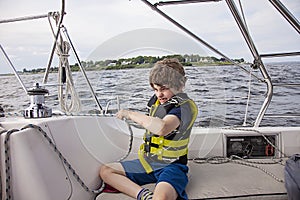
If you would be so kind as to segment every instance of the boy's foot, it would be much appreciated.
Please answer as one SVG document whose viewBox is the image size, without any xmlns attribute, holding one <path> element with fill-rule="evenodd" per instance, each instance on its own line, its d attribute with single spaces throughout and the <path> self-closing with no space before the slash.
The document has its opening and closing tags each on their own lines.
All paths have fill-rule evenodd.
<svg viewBox="0 0 300 200">
<path fill-rule="evenodd" d="M 153 195 L 153 191 L 152 193 L 149 189 L 143 188 L 139 193 L 137 197 L 137 200 L 152 200 Z"/>
</svg>

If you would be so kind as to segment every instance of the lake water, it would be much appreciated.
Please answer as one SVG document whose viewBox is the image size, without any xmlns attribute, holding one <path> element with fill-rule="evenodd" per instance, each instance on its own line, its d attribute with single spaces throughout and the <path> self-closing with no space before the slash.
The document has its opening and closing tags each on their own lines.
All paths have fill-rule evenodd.
<svg viewBox="0 0 300 200">
<path fill-rule="evenodd" d="M 266 91 L 266 85 L 254 78 L 253 74 L 262 78 L 258 70 L 254 70 L 252 75 L 245 72 L 238 67 L 234 66 L 209 66 L 205 67 L 185 67 L 188 80 L 185 90 L 198 106 L 199 110 L 199 115 L 195 125 L 204 127 L 211 126 L 218 127 L 222 126 L 243 125 L 246 115 L 246 124 L 252 126 L 263 102 Z M 109 101 L 109 109 L 117 109 L 116 97 L 118 96 L 121 108 L 137 110 L 144 112 L 147 101 L 153 93 L 148 83 L 148 79 L 149 69 L 128 69 L 124 70 L 110 70 L 86 72 L 102 107 L 105 108 Z M 0 104 L 4 109 L 6 113 L 19 113 L 29 105 L 29 100 L 21 86 L 15 77 L 10 75 L 0 76 L 1 93 L 0 94 Z M 266 114 L 271 115 L 299 115 L 300 111 L 300 87 L 294 86 L 283 87 L 279 86 L 274 86 L 274 95 L 272 101 Z M 300 62 L 291 62 L 289 63 L 281 63 L 265 64 L 274 84 L 285 84 L 289 83 L 296 84 L 300 83 Z M 81 99 L 81 113 L 95 113 L 98 108 L 81 73 L 76 71 L 73 75 L 73 77 L 77 91 Z M 46 88 L 49 90 L 49 94 L 46 98 L 46 105 L 56 110 L 60 109 L 57 94 L 57 74 L 50 74 Z M 300 118 L 294 117 L 284 118 L 264 118 L 261 123 L 261 126 L 299 126 Z M 43 74 L 20 75 L 27 88 L 31 88 L 35 82 L 42 82 Z M 250 101 L 247 100 L 250 93 Z"/>
</svg>

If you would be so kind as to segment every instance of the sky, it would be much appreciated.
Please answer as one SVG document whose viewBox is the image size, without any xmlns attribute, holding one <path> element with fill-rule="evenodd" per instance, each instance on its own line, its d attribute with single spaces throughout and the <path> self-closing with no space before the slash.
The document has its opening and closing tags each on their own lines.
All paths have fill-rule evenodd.
<svg viewBox="0 0 300 200">
<path fill-rule="evenodd" d="M 80 59 L 84 61 L 93 60 L 118 59 L 124 57 L 131 57 L 139 55 L 151 55 L 156 56 L 170 54 L 197 54 L 205 56 L 218 56 L 208 48 L 198 43 L 194 39 L 172 24 L 140 0 L 67 0 L 63 24 L 66 29 Z M 211 44 L 214 48 L 231 58 L 243 58 L 251 63 L 253 60 L 245 42 L 242 40 L 242 36 L 237 27 L 224 0 L 219 2 L 158 7 L 163 11 L 197 35 L 203 40 Z M 53 37 L 47 18 L 42 19 L 11 23 L 0 24 L 0 43 L 17 70 L 37 68 L 46 68 L 53 43 Z M 280 14 L 276 13 L 274 7 L 266 0 L 242 0 L 242 5 L 249 30 L 259 52 L 264 53 L 270 53 L 299 51 L 300 38 L 298 33 L 288 24 L 284 23 Z M 50 11 L 60 11 L 60 0 L 0 0 L 0 21 L 5 19 L 46 14 Z M 291 13 L 300 21 L 300 0 L 282 0 L 285 6 L 290 9 Z M 13 72 L 0 50 L 0 74 Z M 292 58 L 282 58 L 272 59 L 266 58 L 266 62 L 294 60 L 300 61 L 300 56 Z M 70 51 L 70 64 L 76 62 L 74 55 Z M 54 58 L 53 66 L 57 66 L 58 59 Z M 238 0 L 235 0 L 236 5 L 239 9 Z M 158 1 L 149 1 L 153 3 Z"/>
</svg>

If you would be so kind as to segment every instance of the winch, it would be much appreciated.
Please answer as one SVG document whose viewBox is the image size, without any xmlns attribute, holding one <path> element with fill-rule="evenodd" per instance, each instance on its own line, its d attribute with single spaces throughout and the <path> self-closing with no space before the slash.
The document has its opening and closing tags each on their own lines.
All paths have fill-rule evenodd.
<svg viewBox="0 0 300 200">
<path fill-rule="evenodd" d="M 45 106 L 45 95 L 49 93 L 49 91 L 41 86 L 40 87 L 39 83 L 35 83 L 34 87 L 31 89 L 27 91 L 27 93 L 30 97 L 30 106 L 24 110 L 24 117 L 27 118 L 42 118 L 51 117 L 52 115 L 52 109 Z"/>
</svg>

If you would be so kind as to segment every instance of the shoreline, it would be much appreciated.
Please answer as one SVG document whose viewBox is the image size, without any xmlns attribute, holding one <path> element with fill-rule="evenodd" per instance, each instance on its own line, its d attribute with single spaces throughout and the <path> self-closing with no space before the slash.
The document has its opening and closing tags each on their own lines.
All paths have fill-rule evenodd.
<svg viewBox="0 0 300 200">
<path fill-rule="evenodd" d="M 133 69 L 150 68 L 154 65 L 151 63 L 145 63 L 143 64 L 133 64 L 114 66 L 97 66 L 85 67 L 86 72 L 87 71 L 93 71 L 112 70 L 116 70 Z M 200 62 L 191 62 L 187 63 L 182 63 L 184 67 L 204 67 L 221 66 L 219 67 L 226 66 L 230 66 L 235 65 L 229 62 L 212 62 L 208 63 Z M 45 68 L 41 68 L 39 69 L 35 69 L 29 70 L 25 72 L 18 71 L 17 73 L 20 75 L 28 75 L 45 73 Z M 72 72 L 76 72 L 80 71 L 78 64 L 73 64 L 75 65 L 70 65 L 71 67 Z M 280 62 L 273 62 L 267 63 L 265 64 L 282 63 L 300 63 L 300 61 L 282 61 Z M 10 73 L 6 73 L 0 74 L 0 77 L 5 76 L 12 76 L 16 75 L 12 72 Z M 57 68 L 52 68 L 49 73 L 56 73 L 58 72 Z M 245 62 L 239 64 L 246 64 L 248 65 L 252 63 Z"/>
</svg>

